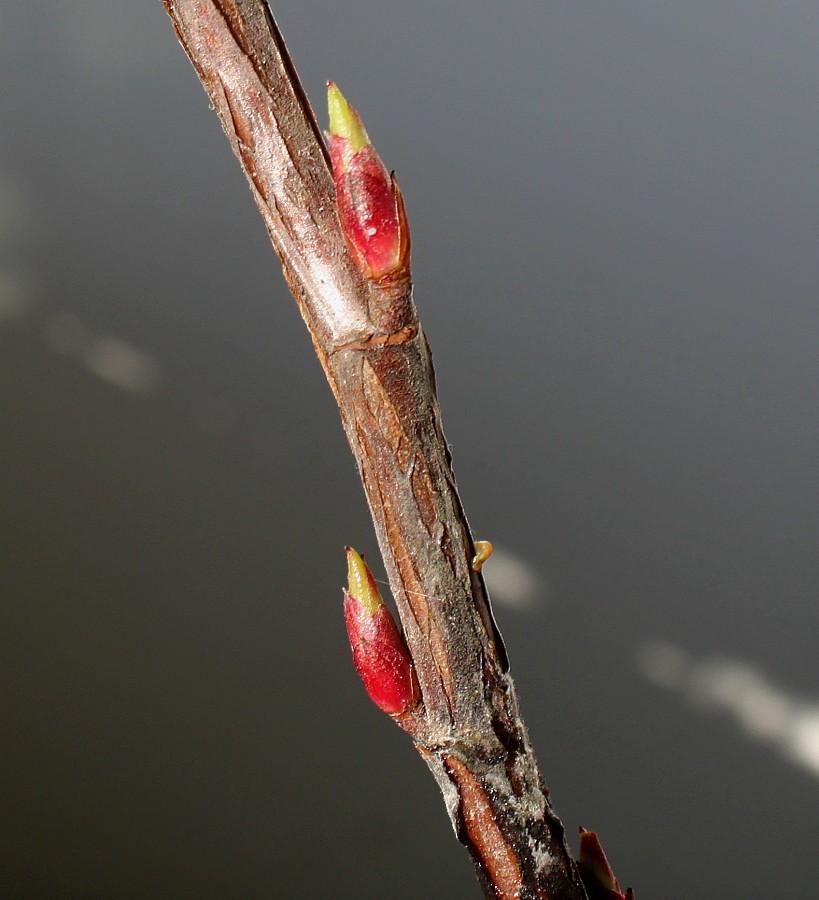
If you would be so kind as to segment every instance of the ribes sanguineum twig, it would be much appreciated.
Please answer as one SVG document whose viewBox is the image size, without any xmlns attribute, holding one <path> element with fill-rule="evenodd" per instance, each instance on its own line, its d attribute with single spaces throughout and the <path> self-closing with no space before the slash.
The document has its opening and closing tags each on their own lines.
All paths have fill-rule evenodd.
<svg viewBox="0 0 819 900">
<path fill-rule="evenodd" d="M 519 709 L 502 642 L 492 616 L 479 564 L 489 550 L 474 543 L 457 490 L 441 425 L 430 352 L 413 302 L 409 263 L 409 232 L 401 192 L 373 149 L 359 118 L 334 85 L 329 86 L 330 124 L 327 148 L 265 0 L 163 0 L 245 173 L 340 410 L 345 431 L 360 473 L 404 634 L 391 620 L 358 554 L 348 551 L 350 575 L 345 608 L 356 664 L 371 697 L 408 733 L 440 785 L 455 832 L 471 853 L 486 895 L 501 900 L 585 900 L 586 894 L 538 768 Z"/>
</svg>

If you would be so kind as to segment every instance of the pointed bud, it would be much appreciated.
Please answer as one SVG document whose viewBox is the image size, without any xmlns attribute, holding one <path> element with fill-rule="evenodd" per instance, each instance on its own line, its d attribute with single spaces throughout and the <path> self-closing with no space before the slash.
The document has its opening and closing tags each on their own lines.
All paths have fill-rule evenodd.
<svg viewBox="0 0 819 900">
<path fill-rule="evenodd" d="M 358 114 L 332 82 L 328 82 L 329 130 L 326 134 L 335 184 L 339 216 L 349 247 L 360 270 L 369 279 L 378 279 L 388 276 L 396 279 L 407 274 L 409 258 L 409 235 L 402 198 L 395 179 L 387 171 L 371 143 Z"/>
<path fill-rule="evenodd" d="M 580 843 L 578 863 L 578 869 L 589 900 L 633 900 L 633 893 L 631 889 L 624 895 L 603 850 L 596 833 L 588 831 L 580 827 Z"/>
<path fill-rule="evenodd" d="M 408 650 L 388 608 L 384 605 L 371 573 L 361 556 L 354 549 L 347 547 L 349 589 L 344 591 L 344 613 L 355 666 L 371 699 L 380 709 L 392 715 L 400 715 L 414 706 L 418 698 L 418 687 Z"/>
</svg>

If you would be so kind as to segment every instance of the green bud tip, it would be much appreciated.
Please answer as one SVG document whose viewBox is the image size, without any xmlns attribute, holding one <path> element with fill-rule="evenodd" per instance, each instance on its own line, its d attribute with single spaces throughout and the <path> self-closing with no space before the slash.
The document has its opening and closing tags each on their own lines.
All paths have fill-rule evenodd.
<svg viewBox="0 0 819 900">
<path fill-rule="evenodd" d="M 327 87 L 329 122 L 329 132 L 333 135 L 349 140 L 348 153 L 353 154 L 371 143 L 360 118 L 354 108 L 350 105 L 336 85 L 332 82 L 328 82 Z"/>
<path fill-rule="evenodd" d="M 349 594 L 355 599 L 367 615 L 373 615 L 380 607 L 384 605 L 379 592 L 369 568 L 360 554 L 351 547 L 347 547 L 348 581 Z"/>
</svg>

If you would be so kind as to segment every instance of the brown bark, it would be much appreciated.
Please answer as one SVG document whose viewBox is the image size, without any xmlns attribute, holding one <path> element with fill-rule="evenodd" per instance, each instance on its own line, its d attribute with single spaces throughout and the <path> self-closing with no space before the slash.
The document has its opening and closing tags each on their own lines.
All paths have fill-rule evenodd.
<svg viewBox="0 0 819 900">
<path fill-rule="evenodd" d="M 246 175 L 339 407 L 344 427 L 361 475 L 383 557 L 421 689 L 421 703 L 396 721 L 408 732 L 440 785 L 456 833 L 471 853 L 487 896 L 507 900 L 584 900 L 585 894 L 530 746 L 482 578 L 471 566 L 475 548 L 457 491 L 441 426 L 430 352 L 416 314 L 409 280 L 371 282 L 362 277 L 350 257 L 336 212 L 333 184 L 318 127 L 264 0 L 163 0 Z"/>
</svg>

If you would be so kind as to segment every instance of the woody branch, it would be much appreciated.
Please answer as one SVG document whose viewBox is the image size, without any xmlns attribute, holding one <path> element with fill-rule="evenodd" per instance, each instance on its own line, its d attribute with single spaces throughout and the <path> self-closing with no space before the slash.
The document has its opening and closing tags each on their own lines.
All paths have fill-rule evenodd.
<svg viewBox="0 0 819 900">
<path fill-rule="evenodd" d="M 399 704 L 392 717 L 410 736 L 440 785 L 455 832 L 470 852 L 487 896 L 501 900 L 583 900 L 586 896 L 540 774 L 520 714 L 500 635 L 495 627 L 479 566 L 471 565 L 476 551 L 456 487 L 441 425 L 430 352 L 412 300 L 406 225 L 397 184 L 389 182 L 396 206 L 400 242 L 391 263 L 371 265 L 342 226 L 344 202 L 336 190 L 327 149 L 265 0 L 162 0 L 242 166 L 339 407 L 344 428 L 359 469 L 417 683 L 410 702 Z M 340 151 L 331 144 L 335 164 Z"/>
</svg>

